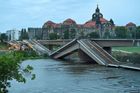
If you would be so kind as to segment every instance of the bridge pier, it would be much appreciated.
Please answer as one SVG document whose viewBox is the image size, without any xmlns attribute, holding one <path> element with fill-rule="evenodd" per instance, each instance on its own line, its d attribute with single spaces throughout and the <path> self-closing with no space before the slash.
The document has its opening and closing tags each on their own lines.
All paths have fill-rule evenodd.
<svg viewBox="0 0 140 93">
<path fill-rule="evenodd" d="M 76 52 L 78 52 L 78 55 L 80 59 L 80 61 L 85 62 L 87 62 L 92 63 L 90 62 L 95 63 L 97 63 L 95 61 L 86 54 L 81 50 L 80 49 Z"/>
<path fill-rule="evenodd" d="M 103 47 L 104 50 L 110 54 L 112 54 L 112 48 L 110 47 Z"/>
<path fill-rule="evenodd" d="M 51 50 L 53 50 L 53 45 L 48 45 L 48 49 Z"/>
</svg>

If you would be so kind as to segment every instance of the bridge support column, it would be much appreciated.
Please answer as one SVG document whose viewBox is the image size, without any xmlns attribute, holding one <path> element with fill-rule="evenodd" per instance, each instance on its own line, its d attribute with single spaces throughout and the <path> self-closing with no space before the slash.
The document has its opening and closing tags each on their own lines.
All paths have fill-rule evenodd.
<svg viewBox="0 0 140 93">
<path fill-rule="evenodd" d="M 80 59 L 80 61 L 84 62 L 95 63 L 97 63 L 95 61 L 82 51 L 79 49 L 78 51 L 78 55 Z"/>
<path fill-rule="evenodd" d="M 112 54 L 112 48 L 110 47 L 104 47 L 102 48 L 110 54 Z"/>
<path fill-rule="evenodd" d="M 48 49 L 51 50 L 53 50 L 53 45 L 48 45 Z"/>
</svg>

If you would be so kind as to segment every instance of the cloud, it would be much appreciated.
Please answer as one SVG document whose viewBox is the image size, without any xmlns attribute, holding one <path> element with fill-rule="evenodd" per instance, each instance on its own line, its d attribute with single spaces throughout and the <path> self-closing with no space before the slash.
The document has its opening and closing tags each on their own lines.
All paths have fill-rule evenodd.
<svg viewBox="0 0 140 93">
<path fill-rule="evenodd" d="M 126 24 L 128 21 L 132 21 L 138 24 L 140 24 L 138 21 L 140 18 L 140 13 L 138 12 L 140 0 L 115 0 L 117 1 L 111 0 L 67 0 L 22 0 L 2 0 L 0 1 L 1 5 L 0 8 L 1 12 L 0 19 L 1 17 L 0 24 L 1 30 L 4 31 L 8 29 L 16 28 L 20 29 L 24 27 L 25 28 L 32 26 L 33 27 L 41 27 L 45 21 L 49 20 L 53 20 L 53 21 L 58 23 L 63 21 L 68 18 L 72 18 L 78 22 L 76 23 L 83 23 L 90 19 L 92 15 L 95 10 L 97 4 L 99 4 L 100 9 L 101 7 L 101 11 L 104 15 L 104 17 L 108 19 L 113 18 L 115 22 L 116 23 L 120 25 Z"/>
</svg>

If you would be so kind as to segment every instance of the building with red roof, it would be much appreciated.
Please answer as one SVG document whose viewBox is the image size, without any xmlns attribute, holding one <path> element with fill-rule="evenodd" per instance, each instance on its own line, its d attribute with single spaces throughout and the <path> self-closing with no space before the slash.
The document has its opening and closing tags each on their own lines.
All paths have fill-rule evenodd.
<svg viewBox="0 0 140 93">
<path fill-rule="evenodd" d="M 126 27 L 136 27 L 136 24 L 132 22 L 128 22 L 130 23 L 126 24 Z"/>
<path fill-rule="evenodd" d="M 129 33 L 129 38 L 132 38 L 136 36 L 136 31 L 135 33 L 136 29 L 136 24 L 132 22 L 128 22 L 130 23 L 126 24 L 126 26 L 125 26 L 127 30 Z"/>
<path fill-rule="evenodd" d="M 55 23 L 51 21 L 47 21 L 42 27 L 43 31 L 42 30 L 43 34 L 43 39 L 49 39 L 49 35 L 47 34 L 52 33 L 58 33 L 56 34 L 60 35 L 61 38 L 64 38 L 64 35 L 66 31 L 68 31 L 67 33 L 74 35 L 76 35 L 72 37 L 70 36 L 67 38 L 75 38 L 76 36 L 79 37 L 81 32 L 82 33 L 85 35 L 85 36 L 93 32 L 99 31 L 96 33 L 100 33 L 99 34 L 100 37 L 104 37 L 104 35 L 106 32 L 107 31 L 111 32 L 112 34 L 113 32 L 114 26 L 115 26 L 113 21 L 112 18 L 109 22 L 108 20 L 104 18 L 102 13 L 100 13 L 100 8 L 99 10 L 98 4 L 94 14 L 92 15 L 92 19 L 88 21 L 83 24 L 77 24 L 76 21 L 70 18 L 67 19 L 61 23 Z M 127 25 L 131 25 L 133 24 L 129 24 Z M 72 33 L 76 32 L 75 33 L 75 34 Z"/>
<path fill-rule="evenodd" d="M 65 25 L 76 25 L 76 23 L 73 19 L 69 18 L 70 19 L 66 19 L 63 23 Z"/>
</svg>

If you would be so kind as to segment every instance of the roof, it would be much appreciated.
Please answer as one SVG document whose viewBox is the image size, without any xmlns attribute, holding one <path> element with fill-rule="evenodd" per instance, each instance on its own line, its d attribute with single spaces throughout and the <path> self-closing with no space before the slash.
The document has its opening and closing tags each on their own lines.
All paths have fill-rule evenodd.
<svg viewBox="0 0 140 93">
<path fill-rule="evenodd" d="M 84 27 L 89 28 L 96 27 L 96 22 L 91 20 L 88 21 L 84 24 L 76 24 L 75 20 L 74 20 L 70 18 L 66 19 L 63 23 L 55 23 L 52 21 L 47 21 L 43 26 L 43 28 L 47 28 L 48 26 L 55 27 L 53 28 L 61 27 L 61 25 L 64 25 L 62 24 L 67 25 L 73 25 L 73 24 L 78 26 L 79 28 Z M 107 22 L 109 21 L 103 18 L 100 18 L 100 20 L 102 24 Z"/>
<path fill-rule="evenodd" d="M 84 27 L 90 27 L 88 28 L 92 27 L 96 27 L 96 22 L 94 21 L 91 20 L 87 21 L 84 25 Z M 105 18 L 100 18 L 101 23 L 107 23 L 109 21 L 105 19 L 103 19 Z"/>
<path fill-rule="evenodd" d="M 57 28 L 61 27 L 62 24 L 60 23 L 56 24 L 55 23 L 54 27 Z"/>
<path fill-rule="evenodd" d="M 76 22 L 72 19 L 68 18 L 70 19 L 66 19 L 63 23 L 63 24 L 68 25 L 76 24 Z"/>
<path fill-rule="evenodd" d="M 87 22 L 84 24 L 84 27 L 90 28 L 91 27 L 95 27 L 96 26 L 96 22 L 91 20 Z"/>
<path fill-rule="evenodd" d="M 53 27 L 57 24 L 51 21 L 47 21 L 43 26 L 43 28 L 45 28 L 49 26 L 52 26 Z"/>
<path fill-rule="evenodd" d="M 132 22 L 128 22 L 130 23 L 126 24 L 126 27 L 131 26 L 135 26 L 137 25 Z"/>
<path fill-rule="evenodd" d="M 100 18 L 101 23 L 105 23 L 109 21 L 103 18 Z"/>
</svg>

